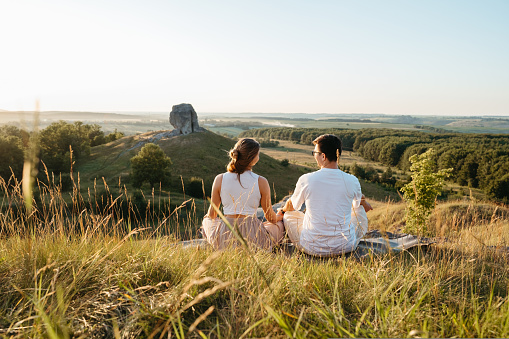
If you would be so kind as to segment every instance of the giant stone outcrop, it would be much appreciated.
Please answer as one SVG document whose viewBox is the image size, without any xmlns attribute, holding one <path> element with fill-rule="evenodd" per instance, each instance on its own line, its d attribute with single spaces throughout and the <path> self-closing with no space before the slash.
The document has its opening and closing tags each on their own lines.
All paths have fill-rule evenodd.
<svg viewBox="0 0 509 339">
<path fill-rule="evenodd" d="M 184 104 L 174 105 L 171 112 L 169 120 L 171 124 L 175 128 L 172 132 L 173 135 L 186 134 L 203 131 L 199 126 L 197 114 L 191 104 L 182 103 Z"/>
</svg>

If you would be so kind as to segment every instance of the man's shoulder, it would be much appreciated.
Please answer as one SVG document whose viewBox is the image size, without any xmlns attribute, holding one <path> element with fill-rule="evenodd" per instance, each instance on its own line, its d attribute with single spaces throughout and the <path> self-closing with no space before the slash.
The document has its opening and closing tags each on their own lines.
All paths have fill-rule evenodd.
<svg viewBox="0 0 509 339">
<path fill-rule="evenodd" d="M 306 173 L 302 175 L 299 177 L 299 181 L 303 181 L 307 180 L 318 173 L 318 171 L 313 171 L 315 172 Z"/>
<path fill-rule="evenodd" d="M 355 183 L 359 183 L 359 181 L 357 177 L 351 174 L 347 173 L 343 171 L 341 171 L 341 174 L 344 176 L 345 180 L 350 181 Z"/>
</svg>

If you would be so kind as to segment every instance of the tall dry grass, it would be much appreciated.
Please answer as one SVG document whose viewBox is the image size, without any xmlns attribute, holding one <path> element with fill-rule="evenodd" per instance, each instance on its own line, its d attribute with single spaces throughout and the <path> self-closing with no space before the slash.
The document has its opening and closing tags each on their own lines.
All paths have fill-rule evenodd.
<svg viewBox="0 0 509 339">
<path fill-rule="evenodd" d="M 369 257 L 362 260 L 342 258 L 315 260 L 299 254 L 289 255 L 279 249 L 271 253 L 238 247 L 219 252 L 206 248 L 180 246 L 178 241 L 183 235 L 176 231 L 175 222 L 190 228 L 197 228 L 199 223 L 189 205 L 157 213 L 150 210 L 157 199 L 155 192 L 145 217 L 141 218 L 126 189 L 106 189 L 107 194 L 98 194 L 94 189 L 82 196 L 79 177 L 76 173 L 73 192 L 63 193 L 48 173 L 48 184 L 38 184 L 30 213 L 25 207 L 19 181 L 2 182 L 0 226 L 0 335 L 8 337 L 90 338 L 109 337 L 123 338 L 196 337 L 229 338 L 274 337 L 509 337 L 509 273 L 506 250 L 509 225 L 506 214 L 487 210 L 478 203 L 439 206 L 433 219 L 439 232 L 447 225 L 442 242 L 427 251 Z M 381 225 L 392 220 L 390 212 L 401 213 L 401 205 L 390 204 L 377 208 L 373 216 L 374 224 Z"/>
</svg>

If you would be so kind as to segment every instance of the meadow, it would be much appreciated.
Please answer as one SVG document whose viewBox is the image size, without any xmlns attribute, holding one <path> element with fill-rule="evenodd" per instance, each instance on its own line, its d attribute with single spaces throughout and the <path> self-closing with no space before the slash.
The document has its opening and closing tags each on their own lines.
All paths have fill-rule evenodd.
<svg viewBox="0 0 509 339">
<path fill-rule="evenodd" d="M 509 337 L 509 271 L 507 267 L 509 232 L 509 209 L 489 203 L 454 201 L 439 204 L 430 222 L 439 241 L 431 248 L 398 254 L 373 255 L 360 259 L 341 257 L 324 260 L 317 260 L 298 253 L 290 255 L 282 247 L 268 253 L 240 246 L 217 252 L 205 247 L 183 246 L 179 243 L 180 235 L 172 226 L 184 206 L 179 206 L 162 214 L 151 213 L 149 206 L 145 219 L 133 221 L 117 203 L 123 195 L 128 199 L 128 192 L 111 190 L 106 204 L 100 204 L 92 198 L 81 195 L 75 181 L 70 204 L 65 203 L 59 186 L 51 184 L 41 188 L 40 202 L 34 201 L 34 210 L 25 209 L 20 186 L 2 187 L 4 207 L 0 221 L 0 335 L 13 338 L 36 337 L 61 338 L 123 338 L 196 337 L 227 338 L 276 337 Z M 395 231 L 404 221 L 404 204 L 378 202 L 370 217 L 370 228 Z M 187 228 L 198 228 L 199 221 L 192 209 L 186 212 Z M 127 211 L 136 216 L 134 205 Z"/>
</svg>

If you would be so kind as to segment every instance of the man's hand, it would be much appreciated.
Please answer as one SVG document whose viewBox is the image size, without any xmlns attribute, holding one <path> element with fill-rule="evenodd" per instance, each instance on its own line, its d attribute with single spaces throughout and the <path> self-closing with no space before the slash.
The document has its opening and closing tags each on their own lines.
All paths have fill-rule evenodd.
<svg viewBox="0 0 509 339">
<path fill-rule="evenodd" d="M 294 211 L 294 209 L 291 199 L 288 199 L 285 204 L 283 208 L 282 209 L 283 214 L 285 212 Z"/>
</svg>

